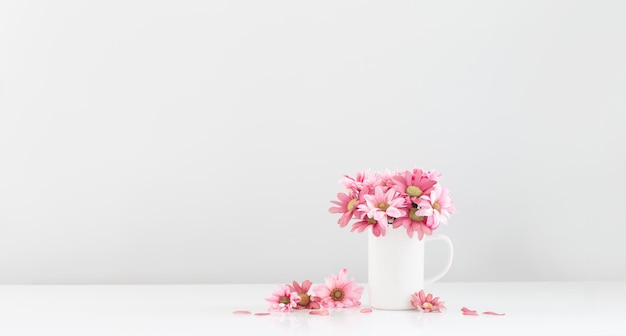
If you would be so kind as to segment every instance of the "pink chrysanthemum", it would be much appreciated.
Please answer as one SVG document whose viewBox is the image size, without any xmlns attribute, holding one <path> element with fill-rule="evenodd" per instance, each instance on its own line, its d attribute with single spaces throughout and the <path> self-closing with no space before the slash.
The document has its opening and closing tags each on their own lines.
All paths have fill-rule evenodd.
<svg viewBox="0 0 626 336">
<path fill-rule="evenodd" d="M 442 312 L 446 308 L 443 301 L 439 301 L 439 297 L 435 297 L 431 294 L 425 295 L 424 289 L 417 293 L 413 293 L 410 302 L 413 307 L 424 312 Z"/>
<path fill-rule="evenodd" d="M 367 229 L 371 227 L 372 232 L 374 236 L 378 237 L 382 235 L 384 236 L 386 232 L 387 224 L 382 224 L 378 221 L 365 215 L 360 221 L 354 223 L 352 226 L 351 232 L 357 231 L 358 232 L 362 232 Z"/>
<path fill-rule="evenodd" d="M 423 216 L 427 217 L 426 225 L 433 230 L 438 228 L 441 222 L 442 223 L 446 224 L 448 219 L 455 211 L 452 200 L 449 195 L 447 189 L 442 187 L 439 185 L 435 185 L 429 195 L 420 197 L 421 198 L 417 204 L 419 209 L 416 213 L 417 216 Z"/>
<path fill-rule="evenodd" d="M 357 285 L 354 279 L 347 280 L 347 269 L 342 269 L 337 275 L 331 274 L 325 280 L 325 284 L 316 286 L 314 290 L 317 296 L 321 298 L 321 306 L 328 308 L 344 308 L 360 306 L 361 302 L 359 301 L 363 292 L 363 287 Z"/>
<path fill-rule="evenodd" d="M 432 229 L 427 226 L 427 218 L 423 216 L 416 215 L 418 208 L 411 208 L 407 216 L 402 217 L 395 220 L 393 224 L 394 229 L 403 226 L 407 231 L 408 236 L 412 238 L 414 233 L 417 233 L 419 241 L 423 239 L 424 235 L 432 235 Z"/>
<path fill-rule="evenodd" d="M 292 292 L 296 292 L 300 298 L 300 300 L 294 308 L 297 309 L 320 309 L 320 304 L 318 303 L 322 300 L 316 296 L 309 295 L 308 292 L 312 284 L 310 280 L 304 280 L 300 286 L 297 281 L 293 281 L 292 285 L 288 285 L 288 286 Z"/>
<path fill-rule="evenodd" d="M 342 215 L 337 222 L 341 227 L 345 227 L 354 216 L 358 206 L 361 203 L 357 197 L 355 192 L 350 192 L 349 194 L 343 193 L 338 193 L 337 195 L 338 201 L 332 201 L 330 202 L 338 206 L 334 207 L 330 207 L 328 212 L 335 213 L 341 213 Z"/>
<path fill-rule="evenodd" d="M 366 203 L 358 205 L 358 209 L 364 213 L 370 218 L 376 220 L 381 226 L 385 226 L 394 219 L 406 215 L 405 205 L 405 201 L 394 189 L 390 189 L 385 192 L 381 186 L 377 186 L 374 190 L 374 195 L 369 194 L 364 196 Z"/>
<path fill-rule="evenodd" d="M 289 286 L 283 285 L 279 285 L 275 290 L 271 292 L 271 296 L 264 299 L 270 303 L 269 310 L 276 311 L 280 311 L 287 312 L 296 307 L 296 306 L 301 299 L 299 295 L 294 291 L 289 288 Z"/>
<path fill-rule="evenodd" d="M 368 170 L 366 171 L 357 171 L 354 178 L 344 174 L 344 178 L 340 182 L 344 187 L 353 192 L 358 193 L 363 190 L 367 190 L 372 189 L 377 185 L 381 185 L 381 177 L 379 172 L 373 171 Z"/>
<path fill-rule="evenodd" d="M 434 179 L 428 178 L 430 177 L 419 168 L 415 168 L 411 171 L 406 171 L 402 173 L 398 173 L 393 179 L 393 188 L 397 190 L 400 194 L 405 196 L 407 201 L 414 203 L 418 203 L 418 198 L 423 195 L 428 194 L 433 186 L 437 183 Z"/>
</svg>

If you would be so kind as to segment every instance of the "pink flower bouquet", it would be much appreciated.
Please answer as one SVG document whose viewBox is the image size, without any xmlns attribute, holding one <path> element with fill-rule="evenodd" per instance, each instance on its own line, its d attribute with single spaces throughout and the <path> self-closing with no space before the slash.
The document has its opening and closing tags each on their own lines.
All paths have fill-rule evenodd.
<svg viewBox="0 0 626 336">
<path fill-rule="evenodd" d="M 384 236 L 388 228 L 397 229 L 401 227 L 407 231 L 408 236 L 412 237 L 416 232 L 419 240 L 425 235 L 431 235 L 433 231 L 437 229 L 441 223 L 447 224 L 448 217 L 455 212 L 452 200 L 449 195 L 448 190 L 439 183 L 442 174 L 434 171 L 424 171 L 418 167 L 411 170 L 391 172 L 357 172 L 355 177 L 345 176 L 340 183 L 347 189 L 345 193 L 337 193 L 338 200 L 331 201 L 335 206 L 328 208 L 331 213 L 342 214 L 337 223 L 343 228 L 353 221 L 351 231 L 362 232 L 370 228 L 375 236 Z"/>
</svg>

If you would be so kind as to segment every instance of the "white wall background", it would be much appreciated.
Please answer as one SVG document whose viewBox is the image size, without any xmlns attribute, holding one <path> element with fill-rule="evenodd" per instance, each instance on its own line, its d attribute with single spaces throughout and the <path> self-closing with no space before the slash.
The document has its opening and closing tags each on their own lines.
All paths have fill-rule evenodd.
<svg viewBox="0 0 626 336">
<path fill-rule="evenodd" d="M 317 281 L 345 266 L 358 281 L 366 282 L 366 236 L 337 227 L 337 217 L 326 211 L 340 188 L 339 179 L 360 169 L 407 169 L 415 166 L 442 171 L 459 211 L 439 232 L 449 235 L 456 245 L 456 259 L 445 281 L 563 280 L 626 280 L 626 195 L 626 2 L 616 1 L 234 1 L 4 1 L 0 2 L 0 283 L 278 283 L 308 279 Z M 434 246 L 429 259 L 430 270 L 443 260 Z"/>
</svg>

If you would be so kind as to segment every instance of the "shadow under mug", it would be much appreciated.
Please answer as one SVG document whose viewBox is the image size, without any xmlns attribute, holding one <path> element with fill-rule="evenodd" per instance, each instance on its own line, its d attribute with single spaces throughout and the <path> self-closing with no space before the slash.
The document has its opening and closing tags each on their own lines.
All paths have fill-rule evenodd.
<svg viewBox="0 0 626 336">
<path fill-rule="evenodd" d="M 404 228 L 394 229 L 390 227 L 386 231 L 385 236 L 375 237 L 372 232 L 368 232 L 368 282 L 370 306 L 377 309 L 394 310 L 403 310 L 416 309 L 410 304 L 411 294 L 423 290 L 425 285 L 435 282 L 445 275 L 451 267 L 453 256 L 453 248 L 451 240 L 445 235 L 437 234 L 425 237 L 419 241 L 416 233 L 411 239 Z M 424 279 L 425 244 L 432 241 L 440 241 L 445 243 L 449 250 L 447 262 L 443 270 L 428 278 Z"/>
</svg>

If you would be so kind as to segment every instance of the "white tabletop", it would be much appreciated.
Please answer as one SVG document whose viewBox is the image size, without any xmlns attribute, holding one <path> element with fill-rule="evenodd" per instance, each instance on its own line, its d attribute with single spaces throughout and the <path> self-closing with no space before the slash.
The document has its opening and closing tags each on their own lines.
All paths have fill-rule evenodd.
<svg viewBox="0 0 626 336">
<path fill-rule="evenodd" d="M 275 288 L 275 284 L 220 285 L 0 285 L 0 335 L 154 335 L 284 335 L 483 335 L 626 335 L 626 282 L 519 282 L 497 283 L 442 283 L 432 285 L 425 289 L 447 302 L 447 312 L 426 314 L 415 311 L 386 311 L 376 310 L 368 314 L 359 312 L 361 308 L 367 307 L 367 289 L 360 308 L 330 310 L 330 316 L 310 316 L 306 310 L 262 316 L 232 314 L 236 310 L 248 310 L 253 313 L 266 311 L 265 297 Z M 463 316 L 460 309 L 464 306 L 479 311 L 504 312 L 506 316 Z"/>
</svg>

